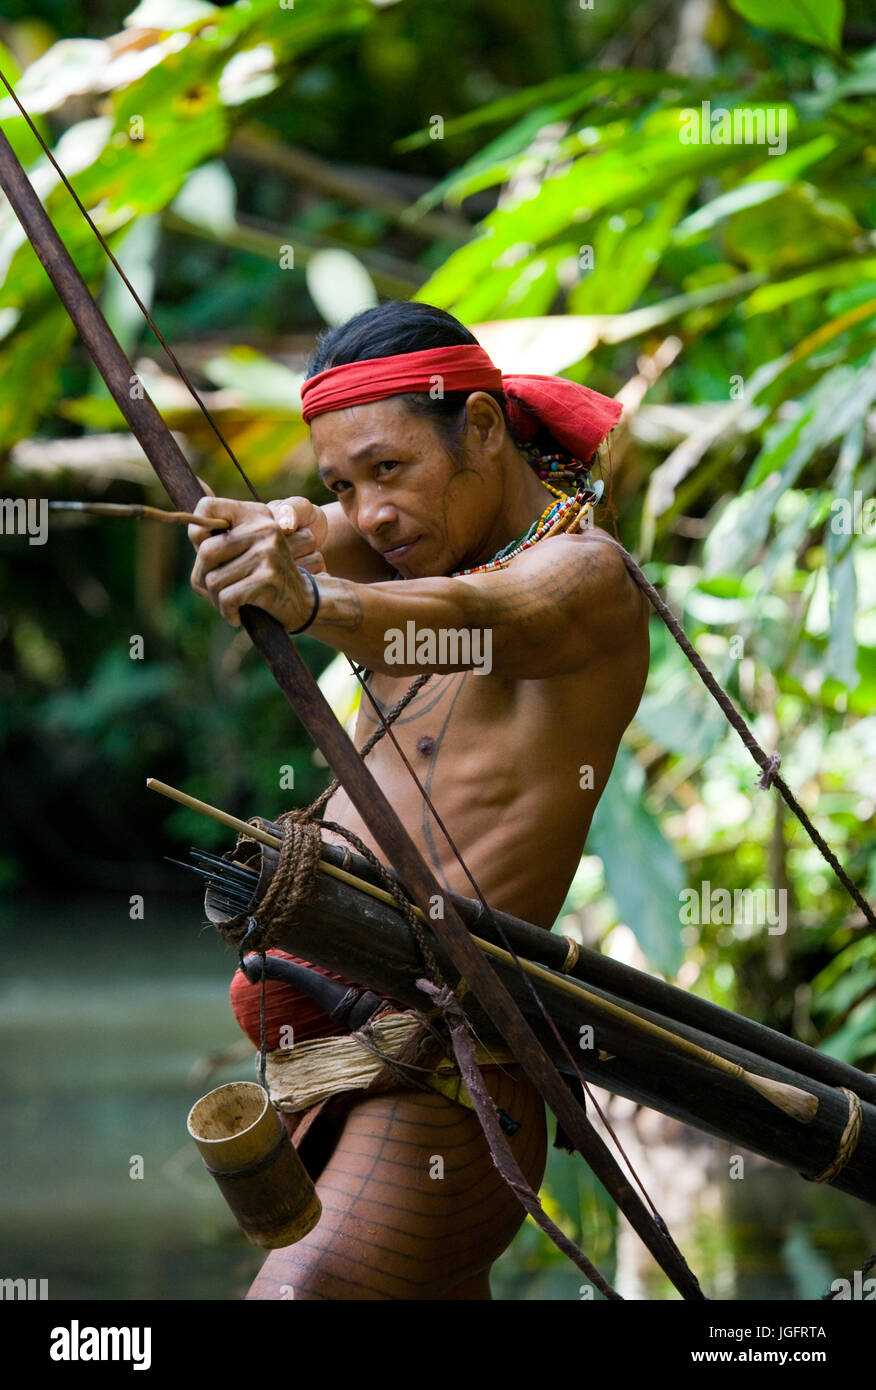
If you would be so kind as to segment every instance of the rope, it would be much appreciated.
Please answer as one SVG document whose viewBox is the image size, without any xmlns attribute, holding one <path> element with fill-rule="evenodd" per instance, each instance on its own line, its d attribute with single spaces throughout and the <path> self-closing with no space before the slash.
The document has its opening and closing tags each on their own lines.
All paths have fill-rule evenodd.
<svg viewBox="0 0 876 1390">
<path fill-rule="evenodd" d="M 758 785 L 765 789 L 774 784 L 869 922 L 876 929 L 876 915 L 855 887 L 778 772 L 779 754 L 767 755 L 694 650 L 665 604 L 620 543 L 605 537 L 621 551 L 626 567 L 652 603 L 762 770 Z M 31 130 L 134 299 L 255 500 L 261 499 L 177 358 L 29 116 L 2 71 L 0 78 Z M 288 812 L 282 818 L 285 883 L 295 905 L 312 889 L 314 875 L 309 868 L 314 843 L 320 834 L 314 820 L 339 785 L 336 780 L 306 812 Z M 237 924 L 241 957 L 245 943 L 264 957 L 271 936 L 281 929 L 286 909 L 272 898 L 267 922 L 248 917 Z M 435 984 L 443 986 L 436 962 L 409 902 L 399 890 L 398 905 L 412 928 Z M 382 876 L 386 872 L 381 863 L 343 827 L 331 827 L 351 841 Z M 428 672 L 417 678 L 391 714 L 395 719 L 430 676 Z M 263 970 L 261 1002 L 262 1081 L 264 1086 L 265 1048 L 265 976 Z M 363 758 L 387 731 L 392 720 L 381 716 L 381 726 L 361 751 Z M 544 1016 L 552 1024 L 536 991 L 524 977 Z M 387 873 L 384 880 L 389 891 L 396 899 L 396 883 Z M 461 856 L 450 840 L 453 851 L 473 883 Z M 365 691 L 367 687 L 360 671 L 350 662 Z M 287 867 L 300 858 L 302 866 L 298 872 Z M 608 506 L 614 516 L 610 478 Z M 667 1229 L 651 1203 L 655 1218 Z M 286 821 L 296 827 L 287 833 Z M 427 796 L 430 809 L 437 816 Z M 516 952 L 510 949 L 517 964 Z"/>
<path fill-rule="evenodd" d="M 831 1182 L 848 1163 L 856 1150 L 862 1129 L 863 1116 L 861 1099 L 847 1087 L 840 1087 L 848 1099 L 848 1116 L 836 1153 L 833 1158 L 820 1172 L 813 1176 L 803 1175 L 809 1181 L 816 1183 Z"/>
<path fill-rule="evenodd" d="M 260 1084 L 267 1089 L 266 996 L 265 953 L 314 890 L 321 853 L 321 829 L 328 829 L 342 836 L 371 865 L 412 931 L 430 977 L 417 983 L 433 1000 L 448 1029 L 459 1072 L 469 1092 L 497 1171 L 538 1225 L 563 1254 L 567 1255 L 609 1300 L 622 1298 L 581 1250 L 548 1216 L 518 1165 L 500 1125 L 497 1109 L 487 1090 L 477 1063 L 470 1025 L 458 1002 L 468 990 L 463 980 L 457 997 L 444 978 L 414 905 L 402 886 L 355 833 L 337 824 L 317 819 L 339 784 L 338 779 L 306 809 L 286 812 L 277 819 L 283 836 L 277 868 L 255 914 L 242 914 L 216 926 L 222 935 L 237 947 L 241 965 L 246 951 L 255 950 L 262 955 L 259 1073 Z M 390 1057 L 375 1043 L 368 1025 L 354 1034 L 358 1042 L 381 1059 L 384 1068 L 367 1090 L 376 1094 L 398 1081 L 406 1088 L 430 1089 L 416 1072 L 433 1071 L 436 1041 L 443 1053 L 449 1049 L 429 1018 L 415 1012 L 421 1028 L 398 1057 Z M 363 759 L 388 731 L 430 676 L 419 675 L 360 751 Z M 664 1221 L 654 1213 L 661 1230 L 671 1240 Z M 421 1065 L 428 1056 L 429 1067 Z"/>
<path fill-rule="evenodd" d="M 430 678 L 432 673 L 426 672 L 416 677 L 402 697 L 382 718 L 379 726 L 359 751 L 360 757 L 364 760 Z M 341 786 L 340 778 L 335 778 L 324 792 L 314 801 L 309 809 L 314 816 L 321 814 L 330 799 Z M 350 663 L 357 678 L 365 690 L 364 678 L 362 670 Z"/>
<path fill-rule="evenodd" d="M 580 955 L 580 949 L 578 944 L 572 937 L 563 937 L 568 943 L 567 954 L 562 964 L 559 968 L 562 973 L 568 973 L 572 971 L 577 963 Z"/>
<path fill-rule="evenodd" d="M 876 914 L 851 880 L 782 777 L 777 774 L 782 759 L 778 753 L 768 755 L 759 743 L 748 725 L 694 648 L 668 606 L 626 549 L 610 537 L 601 538 L 618 549 L 630 575 L 646 595 L 761 770 L 757 785 L 765 789 L 774 785 L 847 891 L 862 911 L 870 925 L 876 929 Z"/>
<path fill-rule="evenodd" d="M 539 1227 L 563 1253 L 575 1263 L 607 1299 L 620 1301 L 622 1297 L 607 1281 L 573 1241 L 562 1232 L 546 1213 L 536 1193 L 526 1179 L 515 1158 L 500 1124 L 496 1104 L 486 1087 L 476 1061 L 467 1021 L 451 990 L 436 988 L 429 980 L 418 980 L 418 987 L 431 998 L 447 1019 L 460 1074 L 466 1086 L 490 1148 L 493 1161 L 500 1175 Z"/>
<path fill-rule="evenodd" d="M 449 989 L 414 905 L 402 886 L 364 842 L 348 828 L 320 819 L 326 805 L 341 783 L 338 778 L 307 808 L 289 810 L 276 818 L 282 841 L 275 872 L 255 912 L 244 912 L 215 925 L 223 937 L 236 948 L 241 967 L 248 951 L 262 955 L 260 1007 L 259 1083 L 267 1090 L 266 986 L 265 955 L 287 928 L 292 925 L 302 905 L 314 892 L 322 849 L 321 831 L 327 828 L 343 838 L 369 863 L 411 930 L 430 978 L 439 989 Z M 430 1032 L 435 1037 L 435 1029 L 420 1016 L 421 1032 L 403 1058 L 391 1059 L 383 1054 L 384 1070 L 374 1083 L 381 1090 L 391 1078 L 406 1079 L 402 1068 L 406 1063 L 414 1068 Z M 408 690 L 388 713 L 384 721 L 359 752 L 365 758 L 424 685 L 429 672 L 417 677 Z M 240 834 L 236 849 L 247 839 Z M 441 1040 L 442 1052 L 448 1048 L 445 1040 Z"/>
</svg>

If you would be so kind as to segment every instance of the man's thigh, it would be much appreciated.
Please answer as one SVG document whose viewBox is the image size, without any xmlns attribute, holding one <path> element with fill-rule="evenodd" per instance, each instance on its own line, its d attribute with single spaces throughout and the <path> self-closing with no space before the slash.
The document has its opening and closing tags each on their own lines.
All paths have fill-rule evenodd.
<svg viewBox="0 0 876 1390">
<path fill-rule="evenodd" d="M 247 1295 L 251 1299 L 436 1299 L 452 1296 L 459 1286 L 487 1288 L 483 1276 L 510 1242 L 525 1217 L 522 1206 L 497 1173 L 475 1114 L 435 1093 L 415 1091 L 376 1097 L 360 1102 L 350 1113 L 338 1143 L 316 1186 L 324 1209 L 318 1225 L 301 1242 L 270 1254 Z M 541 1183 L 547 1155 L 543 1102 L 517 1066 L 484 1074 L 495 1101 L 521 1125 L 509 1142 L 524 1173 L 536 1190 Z"/>
</svg>

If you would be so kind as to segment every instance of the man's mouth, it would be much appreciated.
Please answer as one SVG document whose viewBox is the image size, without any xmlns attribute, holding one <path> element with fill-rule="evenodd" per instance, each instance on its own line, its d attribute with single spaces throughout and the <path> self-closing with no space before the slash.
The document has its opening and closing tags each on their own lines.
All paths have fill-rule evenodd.
<svg viewBox="0 0 876 1390">
<path fill-rule="evenodd" d="M 383 558 L 393 565 L 407 557 L 421 537 L 418 536 L 407 542 L 382 552 Z"/>
</svg>

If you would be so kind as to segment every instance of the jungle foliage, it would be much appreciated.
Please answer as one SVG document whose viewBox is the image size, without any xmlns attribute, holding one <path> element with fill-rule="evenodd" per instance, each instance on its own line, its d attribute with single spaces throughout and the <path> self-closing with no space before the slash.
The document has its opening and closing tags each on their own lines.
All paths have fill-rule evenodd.
<svg viewBox="0 0 876 1390">
<path fill-rule="evenodd" d="M 144 0 L 131 15 L 107 13 L 99 30 L 52 30 L 48 5 L 0 27 L 0 61 L 78 193 L 190 370 L 247 472 L 268 495 L 319 494 L 299 413 L 299 377 L 315 332 L 380 296 L 415 296 L 446 307 L 472 326 L 505 324 L 505 353 L 528 355 L 524 370 L 561 371 L 611 394 L 666 354 L 629 434 L 603 462 L 619 536 L 680 613 L 688 633 L 769 751 L 782 752 L 782 772 L 866 896 L 876 893 L 873 766 L 876 755 L 876 470 L 872 458 L 876 364 L 873 101 L 876 49 L 864 6 L 744 0 L 704 7 L 709 23 L 691 36 L 683 3 L 665 7 L 656 28 L 625 0 L 592 11 L 563 4 L 309 2 Z M 126 522 L 58 527 L 45 549 L 3 537 L 2 716 L 4 811 L 46 828 L 41 851 L 56 873 L 117 887 L 126 861 L 156 859 L 161 825 L 173 842 L 210 839 L 210 826 L 142 802 L 142 777 L 151 772 L 243 814 L 274 814 L 286 803 L 277 768 L 294 764 L 296 801 L 316 793 L 324 778 L 264 669 L 188 590 L 186 542 Z M 648 691 L 619 758 L 567 905 L 594 942 L 625 923 L 652 968 L 867 1066 L 876 1058 L 876 940 L 801 829 L 756 782 L 756 767 L 656 618 Z M 0 208 L 0 437 L 7 495 L 162 500 L 8 208 Z M 241 495 L 231 464 L 157 349 L 71 201 L 7 97 L 0 121 L 154 399 L 215 491 Z M 786 890 L 789 930 L 679 919 L 682 887 Z M 10 828 L 2 870 L 10 885 L 33 868 L 33 842 Z M 148 660 L 129 659 L 129 634 L 144 635 Z M 326 666 L 326 650 L 303 639 L 316 671 Z"/>
</svg>

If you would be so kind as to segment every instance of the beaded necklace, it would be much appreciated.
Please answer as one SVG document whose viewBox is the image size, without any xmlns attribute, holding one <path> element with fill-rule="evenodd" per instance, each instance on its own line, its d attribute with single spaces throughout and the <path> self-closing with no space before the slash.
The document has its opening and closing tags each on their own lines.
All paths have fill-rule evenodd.
<svg viewBox="0 0 876 1390">
<path fill-rule="evenodd" d="M 603 486 L 601 480 L 594 485 L 584 464 L 565 455 L 531 455 L 529 460 L 543 485 L 557 500 L 552 502 L 522 535 L 504 547 L 488 562 L 453 573 L 452 577 L 463 577 L 473 574 L 506 567 L 516 556 L 550 535 L 559 534 L 579 525 L 590 512 L 602 494 Z M 563 493 L 546 481 L 549 475 L 574 482 L 576 490 L 573 494 Z"/>
</svg>

